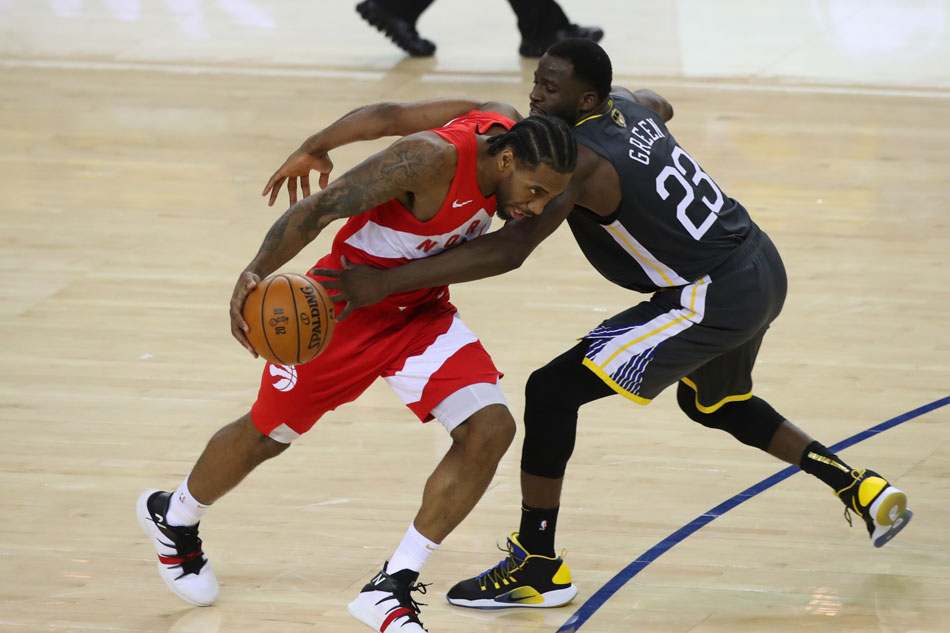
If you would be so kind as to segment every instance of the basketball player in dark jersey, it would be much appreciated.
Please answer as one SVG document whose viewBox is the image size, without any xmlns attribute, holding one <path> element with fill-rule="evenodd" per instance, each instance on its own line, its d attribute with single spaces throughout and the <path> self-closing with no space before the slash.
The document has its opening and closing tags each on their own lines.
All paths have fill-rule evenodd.
<svg viewBox="0 0 950 633">
<path fill-rule="evenodd" d="M 523 506 L 520 530 L 509 538 L 507 559 L 478 576 L 458 583 L 447 595 L 451 604 L 481 608 L 558 606 L 571 600 L 577 592 L 564 561 L 555 554 L 554 539 L 562 479 L 574 446 L 578 409 L 586 403 L 618 393 L 639 404 L 647 404 L 669 385 L 677 384 L 677 402 L 686 415 L 703 426 L 724 430 L 740 441 L 797 466 L 829 485 L 849 510 L 863 518 L 875 546 L 879 548 L 905 526 L 912 516 L 904 493 L 870 469 L 854 469 L 753 394 L 751 372 L 765 332 L 781 310 L 786 294 L 786 274 L 778 251 L 740 203 L 726 195 L 698 162 L 676 142 L 665 123 L 673 117 L 670 103 L 652 91 L 611 88 L 612 69 L 607 54 L 590 40 L 572 39 L 553 44 L 539 62 L 531 95 L 531 113 L 553 115 L 573 125 L 578 144 L 578 164 L 567 189 L 537 217 L 518 220 L 445 254 L 385 272 L 359 267 L 335 272 L 349 310 L 374 303 L 393 292 L 487 277 L 517 268 L 531 251 L 566 219 L 586 258 L 604 277 L 625 288 L 651 294 L 650 298 L 602 322 L 571 348 L 532 374 L 526 385 L 525 436 L 521 460 Z M 413 115 L 428 124 L 427 116 L 452 115 L 453 106 L 446 101 L 398 111 L 400 125 L 410 125 Z M 460 99 L 454 109 L 471 109 L 472 102 Z"/>
</svg>

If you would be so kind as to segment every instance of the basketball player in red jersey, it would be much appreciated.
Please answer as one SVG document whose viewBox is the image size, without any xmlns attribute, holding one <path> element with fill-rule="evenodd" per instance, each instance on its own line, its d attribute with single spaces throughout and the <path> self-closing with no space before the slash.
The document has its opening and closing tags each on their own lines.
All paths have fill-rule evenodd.
<svg viewBox="0 0 950 633">
<path fill-rule="evenodd" d="M 250 412 L 215 433 L 186 480 L 172 493 L 152 489 L 142 494 L 137 505 L 139 520 L 158 552 L 160 574 L 175 594 L 196 605 L 210 605 L 218 597 L 218 584 L 198 537 L 198 523 L 205 511 L 263 461 L 281 453 L 325 413 L 355 399 L 380 375 L 422 422 L 438 419 L 453 438 L 452 446 L 426 483 L 421 507 L 394 555 L 348 607 L 353 616 L 377 631 L 423 632 L 418 605 L 409 594 L 425 587 L 415 582 L 426 559 L 474 506 L 486 488 L 515 433 L 515 424 L 498 383 L 501 376 L 476 336 L 463 323 L 449 299 L 448 289 L 443 286 L 397 294 L 368 309 L 356 311 L 338 326 L 328 348 L 313 361 L 293 367 L 266 364 L 257 400 Z M 496 212 L 506 219 L 535 215 L 566 186 L 576 159 L 576 145 L 568 127 L 557 119 L 542 117 L 521 118 L 511 106 L 496 105 L 465 113 L 441 128 L 407 136 L 350 170 L 328 187 L 293 204 L 269 230 L 258 253 L 238 278 L 231 302 L 232 335 L 253 354 L 241 312 L 247 294 L 262 279 L 286 263 L 335 219 L 348 218 L 319 267 L 339 268 L 351 262 L 387 269 L 445 251 L 485 232 Z"/>
<path fill-rule="evenodd" d="M 654 91 L 611 87 L 612 69 L 606 52 L 588 39 L 566 39 L 551 46 L 539 62 L 530 96 L 531 112 L 555 116 L 569 123 L 578 142 L 578 163 L 568 188 L 538 216 L 521 220 L 437 258 L 386 271 L 360 267 L 334 272 L 332 287 L 345 289 L 349 309 L 371 304 L 393 291 L 481 278 L 516 268 L 565 219 L 585 257 L 602 276 L 624 288 L 651 295 L 572 341 L 569 349 L 530 375 L 525 390 L 525 438 L 522 453 L 522 512 L 520 528 L 508 541 L 509 556 L 491 569 L 457 584 L 446 596 L 451 604 L 475 608 L 546 607 L 567 603 L 578 593 L 566 564 L 555 553 L 554 540 L 562 482 L 574 445 L 579 407 L 618 393 L 639 404 L 647 404 L 668 386 L 676 385 L 678 406 L 693 422 L 727 432 L 741 442 L 794 465 L 826 484 L 845 505 L 848 523 L 852 512 L 860 517 L 875 547 L 883 546 L 907 525 L 912 517 L 906 494 L 872 469 L 852 467 L 752 393 L 752 370 L 766 331 L 782 309 L 786 291 L 785 269 L 778 251 L 741 203 L 727 196 L 697 162 L 676 141 L 666 124 L 673 116 L 672 106 Z M 429 114 L 454 115 L 448 99 L 435 104 L 384 105 L 378 111 L 400 129 L 414 120 L 436 126 Z M 287 163 L 276 176 L 302 176 Z M 333 139 L 343 144 L 350 133 L 340 127 Z M 471 109 L 471 100 L 455 99 L 455 109 Z M 373 105 L 352 116 L 373 116 Z"/>
</svg>

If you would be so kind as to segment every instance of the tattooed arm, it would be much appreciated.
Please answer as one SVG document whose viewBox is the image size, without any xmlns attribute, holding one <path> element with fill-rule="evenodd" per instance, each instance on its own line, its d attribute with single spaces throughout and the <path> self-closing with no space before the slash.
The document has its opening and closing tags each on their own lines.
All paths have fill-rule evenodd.
<svg viewBox="0 0 950 633">
<path fill-rule="evenodd" d="M 449 183 L 454 175 L 457 157 L 454 146 L 432 133 L 421 133 L 405 137 L 351 169 L 327 188 L 303 199 L 292 206 L 276 221 L 268 232 L 257 254 L 241 274 L 236 284 L 230 304 L 231 326 L 233 336 L 256 357 L 244 334 L 249 329 L 242 316 L 242 309 L 247 295 L 261 279 L 272 273 L 296 255 L 302 248 L 315 239 L 326 226 L 334 220 L 357 215 L 407 193 L 417 194 L 441 183 Z"/>
</svg>

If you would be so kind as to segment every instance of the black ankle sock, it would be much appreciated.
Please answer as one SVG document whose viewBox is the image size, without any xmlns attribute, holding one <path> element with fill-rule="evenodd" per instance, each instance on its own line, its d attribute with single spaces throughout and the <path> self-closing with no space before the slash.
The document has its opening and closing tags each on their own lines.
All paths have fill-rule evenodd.
<svg viewBox="0 0 950 633">
<path fill-rule="evenodd" d="M 851 485 L 855 481 L 851 467 L 821 444 L 813 440 L 803 452 L 800 462 L 800 467 L 803 471 L 816 477 L 831 487 L 835 492 L 839 492 Z"/>
<path fill-rule="evenodd" d="M 555 532 L 559 507 L 538 509 L 523 504 L 518 540 L 529 554 L 554 557 L 554 546 Z"/>
</svg>

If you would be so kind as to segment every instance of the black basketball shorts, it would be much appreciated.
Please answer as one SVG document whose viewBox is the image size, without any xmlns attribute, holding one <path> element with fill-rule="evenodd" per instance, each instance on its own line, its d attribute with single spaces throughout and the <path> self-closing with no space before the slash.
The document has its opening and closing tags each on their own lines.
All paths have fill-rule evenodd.
<svg viewBox="0 0 950 633">
<path fill-rule="evenodd" d="M 766 330 L 782 309 L 787 290 L 785 269 L 777 249 L 764 232 L 757 231 L 750 235 L 724 265 L 688 286 L 657 291 L 651 298 L 608 319 L 583 337 L 590 342 L 582 363 L 619 393 L 640 404 L 647 404 L 668 386 L 682 380 L 697 392 L 697 405 L 702 412 L 712 412 L 726 402 L 752 397 L 752 369 Z"/>
</svg>

